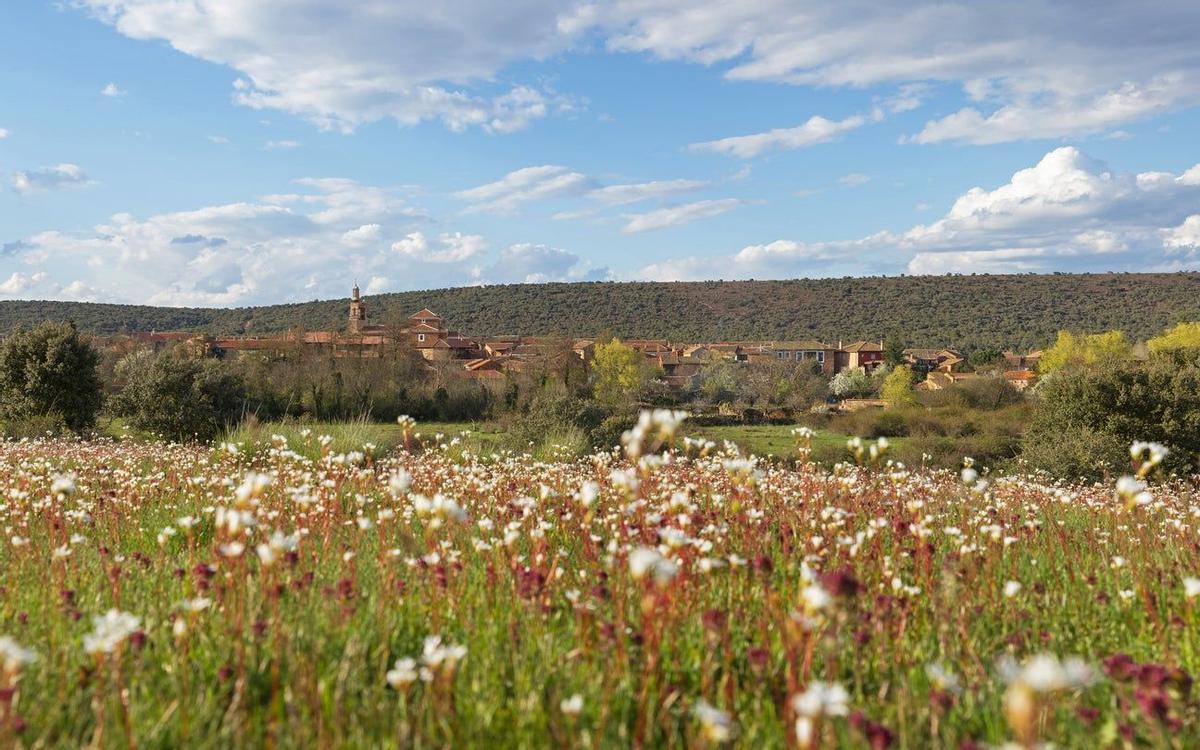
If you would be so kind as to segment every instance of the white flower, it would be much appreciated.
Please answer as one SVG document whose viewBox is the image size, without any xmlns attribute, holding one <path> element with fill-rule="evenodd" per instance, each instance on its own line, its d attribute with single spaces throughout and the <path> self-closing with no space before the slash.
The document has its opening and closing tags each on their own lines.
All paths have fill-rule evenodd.
<svg viewBox="0 0 1200 750">
<path fill-rule="evenodd" d="M 1060 660 L 1057 656 L 1050 654 L 1039 654 L 1018 666 L 1012 657 L 1006 656 L 997 666 L 1002 677 L 1007 683 L 1030 690 L 1036 693 L 1047 693 L 1056 691 L 1081 688 L 1093 683 L 1097 677 L 1095 670 L 1085 661 L 1079 657 L 1070 657 Z"/>
<path fill-rule="evenodd" d="M 792 707 L 798 716 L 813 718 L 821 716 L 845 716 L 848 712 L 848 693 L 841 684 L 813 681 L 805 691 L 792 697 Z"/>
<path fill-rule="evenodd" d="M 576 693 L 560 702 L 560 709 L 563 714 L 570 716 L 578 716 L 582 711 L 584 703 L 583 698 L 581 694 Z"/>
<path fill-rule="evenodd" d="M 678 572 L 678 566 L 673 562 L 665 558 L 655 549 L 647 547 L 640 547 L 630 552 L 628 559 L 631 575 L 638 580 L 643 579 L 648 573 L 652 574 L 658 583 L 665 584 L 675 577 Z"/>
<path fill-rule="evenodd" d="M 444 645 L 440 636 L 435 635 L 426 637 L 423 645 L 422 662 L 431 669 L 444 669 L 453 670 L 457 663 L 465 657 L 467 650 L 465 646 L 457 645 Z"/>
<path fill-rule="evenodd" d="M 272 481 L 271 477 L 265 474 L 250 472 L 245 477 L 242 483 L 236 491 L 235 496 L 239 503 L 245 504 L 263 494 L 267 488 L 271 485 Z"/>
<path fill-rule="evenodd" d="M 107 613 L 93 617 L 93 631 L 82 638 L 85 651 L 90 654 L 112 653 L 131 635 L 139 629 L 141 620 L 137 617 L 111 608 Z"/>
<path fill-rule="evenodd" d="M 1153 499 L 1145 482 L 1135 477 L 1126 475 L 1119 478 L 1116 484 L 1116 494 L 1130 506 L 1142 506 L 1150 504 Z"/>
<path fill-rule="evenodd" d="M 926 666 L 926 673 L 934 689 L 955 694 L 961 693 L 961 685 L 958 676 L 949 670 L 940 663 L 931 663 Z"/>
<path fill-rule="evenodd" d="M 1004 596 L 1007 598 L 1014 598 L 1022 589 L 1022 585 L 1016 581 L 1009 581 L 1005 584 L 1004 591 Z"/>
<path fill-rule="evenodd" d="M 56 495 L 63 497 L 71 495 L 75 493 L 76 489 L 75 475 L 69 473 L 55 476 L 51 485 L 51 492 Z"/>
<path fill-rule="evenodd" d="M 408 657 L 397 659 L 392 669 L 386 673 L 386 680 L 391 687 L 398 690 L 406 687 L 416 681 L 418 677 L 415 660 Z"/>
<path fill-rule="evenodd" d="M 726 712 L 720 710 L 701 700 L 693 707 L 693 712 L 701 724 L 705 738 L 711 743 L 722 743 L 730 741 L 734 734 L 734 729 L 732 719 Z"/>
<path fill-rule="evenodd" d="M 800 598 L 806 612 L 812 614 L 823 611 L 829 607 L 833 601 L 833 597 L 819 584 L 814 583 L 805 587 L 801 592 Z"/>
<path fill-rule="evenodd" d="M 5 673 L 11 675 L 17 673 L 25 666 L 37 661 L 38 655 L 34 652 L 21 646 L 9 636 L 0 636 L 0 663 Z"/>
<path fill-rule="evenodd" d="M 1183 580 L 1185 598 L 1190 600 L 1200 596 L 1200 578 L 1186 577 Z"/>
<path fill-rule="evenodd" d="M 407 471 L 395 471 L 390 476 L 388 486 L 389 491 L 394 497 L 398 497 L 408 493 L 412 485 L 412 477 Z"/>
<path fill-rule="evenodd" d="M 201 612 L 211 606 L 212 600 L 208 598 L 200 597 L 187 599 L 180 602 L 180 609 L 185 612 L 193 614 Z"/>
</svg>

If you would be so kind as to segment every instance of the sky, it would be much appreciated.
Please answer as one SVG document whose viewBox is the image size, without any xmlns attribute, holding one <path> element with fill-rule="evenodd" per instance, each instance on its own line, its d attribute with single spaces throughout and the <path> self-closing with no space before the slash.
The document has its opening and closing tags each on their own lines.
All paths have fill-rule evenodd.
<svg viewBox="0 0 1200 750">
<path fill-rule="evenodd" d="M 367 294 L 468 285 L 554 281 L 745 279 L 916 274 L 1200 270 L 1200 9 L 1194 0 L 1012 0 L 1008 2 L 738 0 L 438 0 L 4 0 L 0 10 L 0 299 L 78 300 L 181 306 L 242 306 L 343 297 L 356 280 Z"/>
</svg>

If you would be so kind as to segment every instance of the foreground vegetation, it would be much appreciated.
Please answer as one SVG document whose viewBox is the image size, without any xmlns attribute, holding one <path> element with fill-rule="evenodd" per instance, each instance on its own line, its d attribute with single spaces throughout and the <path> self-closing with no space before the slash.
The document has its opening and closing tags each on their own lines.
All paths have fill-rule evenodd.
<svg viewBox="0 0 1200 750">
<path fill-rule="evenodd" d="M 276 437 L 268 450 L 61 439 L 0 441 L 0 573 L 0 745 L 23 747 L 616 747 L 980 747 L 1014 741 L 1020 747 L 1195 746 L 1200 740 L 1200 711 L 1191 695 L 1200 589 L 1195 485 L 1178 481 L 1148 487 L 1163 449 L 1136 445 L 1131 473 L 1115 485 L 1062 485 L 1034 476 L 992 477 L 979 466 L 956 472 L 913 470 L 889 461 L 886 442 L 851 443 L 858 465 L 784 467 L 721 449 L 700 437 L 677 442 L 680 414 L 647 412 L 616 451 L 550 463 L 510 454 L 480 455 L 450 439 L 425 451 L 340 449 L 316 431 Z M 803 457 L 815 437 L 802 430 L 794 438 Z"/>
<path fill-rule="evenodd" d="M 892 333 L 902 334 L 911 346 L 954 347 L 967 351 L 984 347 L 1025 351 L 1043 347 L 1061 328 L 1090 332 L 1120 328 L 1136 340 L 1151 336 L 1177 321 L 1200 319 L 1200 274 L 1086 274 L 933 276 L 719 282 L 631 283 L 562 283 L 454 288 L 372 296 L 371 318 L 380 323 L 404 318 L 427 306 L 468 335 L 524 334 L 593 337 L 606 333 L 624 338 L 662 337 L 692 341 L 819 338 L 831 343 L 862 338 L 876 340 Z M 135 331 L 193 330 L 224 334 L 276 333 L 299 327 L 310 330 L 341 330 L 345 323 L 344 299 L 235 309 L 166 308 L 89 303 L 0 301 L 0 333 L 46 320 L 73 320 L 83 330 L 104 334 Z"/>
</svg>

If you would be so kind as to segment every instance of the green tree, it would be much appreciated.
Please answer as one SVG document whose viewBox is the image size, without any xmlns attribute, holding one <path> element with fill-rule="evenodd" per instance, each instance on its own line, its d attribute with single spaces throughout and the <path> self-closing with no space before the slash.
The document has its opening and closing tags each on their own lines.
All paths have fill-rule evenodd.
<svg viewBox="0 0 1200 750">
<path fill-rule="evenodd" d="M 1078 335 L 1066 330 L 1059 332 L 1055 344 L 1043 353 L 1038 366 L 1039 372 L 1044 375 L 1068 368 L 1093 367 L 1129 359 L 1133 348 L 1122 331 L 1114 330 L 1098 334 Z"/>
<path fill-rule="evenodd" d="M 1024 456 L 1030 464 L 1061 476 L 1094 478 L 1128 469 L 1128 448 L 1133 441 L 1146 440 L 1159 442 L 1171 448 L 1163 469 L 1184 474 L 1194 472 L 1200 464 L 1200 350 L 1177 350 L 1152 355 L 1146 363 L 1124 359 L 1090 368 L 1064 370 L 1045 378 L 1038 389 L 1034 418 L 1025 441 Z"/>
<path fill-rule="evenodd" d="M 914 376 L 912 370 L 903 364 L 892 369 L 884 380 L 881 390 L 881 397 L 886 401 L 890 407 L 895 408 L 915 405 L 918 401 L 912 387 Z"/>
<path fill-rule="evenodd" d="M 624 345 L 616 338 L 609 342 L 596 344 L 592 363 L 593 387 L 596 398 L 603 403 L 614 406 L 636 402 L 642 391 L 650 380 L 651 373 L 643 355 L 636 350 Z"/>
<path fill-rule="evenodd" d="M 1184 349 L 1200 349 L 1200 322 L 1182 322 L 1160 335 L 1146 341 L 1148 350 L 1153 353 Z"/>
<path fill-rule="evenodd" d="M 81 336 L 72 323 L 45 322 L 30 330 L 20 329 L 0 342 L 0 416 L 10 428 L 21 423 L 39 422 L 43 424 L 65 426 L 78 433 L 93 426 L 102 402 L 101 387 L 98 371 L 99 355 L 88 340 Z"/>
<path fill-rule="evenodd" d="M 1003 361 L 1003 355 L 999 350 L 992 348 L 981 348 L 973 350 L 967 357 L 968 364 L 976 371 L 993 369 Z"/>
<path fill-rule="evenodd" d="M 131 427 L 178 441 L 209 441 L 241 417 L 246 395 L 245 384 L 240 378 L 228 372 L 216 360 L 194 360 L 165 353 L 151 359 L 141 356 L 126 365 L 122 362 L 126 384 L 113 400 L 114 413 L 127 419 Z"/>
<path fill-rule="evenodd" d="M 904 351 L 905 347 L 904 341 L 897 335 L 893 334 L 887 338 L 884 344 L 884 362 L 890 366 L 895 367 L 904 363 L 905 361 Z"/>
</svg>

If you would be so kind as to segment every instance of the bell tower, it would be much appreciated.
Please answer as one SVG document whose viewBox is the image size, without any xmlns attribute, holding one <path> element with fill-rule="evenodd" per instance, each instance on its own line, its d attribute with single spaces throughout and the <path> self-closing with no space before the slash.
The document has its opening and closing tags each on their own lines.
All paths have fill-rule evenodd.
<svg viewBox="0 0 1200 750">
<path fill-rule="evenodd" d="M 360 291 L 356 281 L 352 291 L 349 310 L 348 331 L 353 334 L 361 333 L 362 328 L 366 320 L 366 310 L 365 305 L 360 296 Z"/>
</svg>

